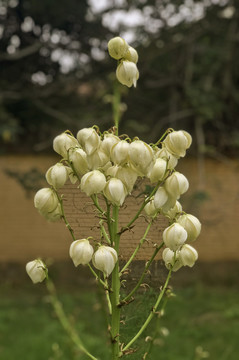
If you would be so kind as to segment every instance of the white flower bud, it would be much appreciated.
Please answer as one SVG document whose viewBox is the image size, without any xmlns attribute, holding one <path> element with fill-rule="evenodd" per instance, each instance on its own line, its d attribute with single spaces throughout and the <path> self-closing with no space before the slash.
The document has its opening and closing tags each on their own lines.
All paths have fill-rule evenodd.
<svg viewBox="0 0 239 360">
<path fill-rule="evenodd" d="M 90 169 L 93 170 L 97 169 L 102 168 L 109 162 L 109 157 L 99 146 L 99 149 L 92 154 L 87 157 L 88 164 Z"/>
<path fill-rule="evenodd" d="M 144 208 L 145 213 L 150 217 L 152 217 L 156 214 L 158 210 L 156 209 L 154 204 L 154 200 L 153 199 L 147 203 Z"/>
<path fill-rule="evenodd" d="M 67 180 L 68 176 L 68 172 L 66 167 L 61 163 L 58 163 L 51 167 L 50 167 L 46 173 L 46 179 L 48 183 L 48 184 L 52 185 L 55 189 L 58 189 L 64 186 L 64 185 Z"/>
<path fill-rule="evenodd" d="M 167 169 L 167 163 L 164 159 L 158 158 L 155 162 L 153 166 L 149 172 L 148 176 L 152 184 L 153 183 L 158 182 L 158 181 L 163 180 L 165 173 Z"/>
<path fill-rule="evenodd" d="M 26 271 L 33 283 L 36 283 L 41 282 L 46 278 L 47 274 L 47 269 L 44 263 L 40 259 L 36 259 L 36 260 L 31 261 L 26 264 Z"/>
<path fill-rule="evenodd" d="M 128 48 L 128 45 L 126 41 L 120 37 L 113 37 L 108 43 L 108 50 L 111 57 L 117 60 L 118 60 L 124 57 L 127 52 Z"/>
<path fill-rule="evenodd" d="M 135 63 L 130 61 L 122 61 L 118 66 L 116 72 L 116 76 L 118 80 L 120 83 L 129 87 L 131 87 L 133 84 L 135 88 L 136 86 L 136 84 L 139 77 L 139 72 Z"/>
<path fill-rule="evenodd" d="M 106 184 L 106 179 L 104 174 L 98 170 L 94 170 L 92 171 L 87 173 L 82 177 L 80 186 L 82 191 L 86 193 L 89 196 L 94 195 L 92 194 L 100 193 L 104 188 Z"/>
<path fill-rule="evenodd" d="M 77 240 L 73 241 L 71 245 L 69 250 L 69 254 L 72 259 L 74 264 L 76 267 L 81 264 L 84 265 L 88 264 L 91 261 L 94 250 L 90 243 L 88 239 L 79 239 L 81 240 Z"/>
<path fill-rule="evenodd" d="M 154 157 L 152 148 L 147 144 L 144 142 L 140 140 L 135 140 L 130 144 L 129 151 L 129 158 L 131 163 L 138 173 L 142 176 L 146 175 L 151 164 L 152 164 L 153 158 Z"/>
<path fill-rule="evenodd" d="M 96 252 L 94 254 L 92 260 L 94 266 L 99 270 L 105 273 L 106 276 L 108 277 L 112 272 L 118 259 L 117 252 L 112 247 L 106 246 L 100 246 Z"/>
<path fill-rule="evenodd" d="M 199 235 L 201 231 L 201 224 L 199 220 L 194 216 L 190 214 L 183 214 L 185 215 L 181 215 L 177 220 L 177 224 L 178 223 L 184 227 L 188 234 L 187 240 L 190 241 L 194 241 Z"/>
<path fill-rule="evenodd" d="M 111 178 L 109 181 L 108 180 L 104 189 L 104 194 L 107 199 L 113 204 L 119 206 L 121 206 L 123 203 L 127 194 L 127 191 L 125 186 L 122 182 L 122 181 L 116 178 Z"/>
<path fill-rule="evenodd" d="M 173 174 L 166 179 L 165 184 L 165 188 L 168 193 L 177 199 L 184 193 L 188 190 L 189 186 L 189 184 L 187 178 L 182 174 L 178 172 L 174 172 Z"/>
<path fill-rule="evenodd" d="M 58 205 L 55 210 L 54 210 L 50 212 L 45 212 L 39 211 L 40 214 L 47 220 L 51 222 L 55 222 L 61 219 L 63 214 L 62 215 L 62 211 L 60 203 L 58 203 Z"/>
<path fill-rule="evenodd" d="M 69 152 L 69 159 L 72 164 L 74 169 L 77 174 L 77 175 L 81 176 L 87 172 L 88 170 L 87 155 L 84 150 L 78 147 L 79 148 L 70 149 Z"/>
<path fill-rule="evenodd" d="M 162 208 L 162 206 L 166 203 L 168 199 L 168 195 L 165 189 L 161 186 L 162 187 L 159 187 L 155 194 L 154 199 L 154 205 L 156 209 L 158 209 Z"/>
<path fill-rule="evenodd" d="M 104 135 L 104 139 L 103 139 L 101 147 L 104 152 L 108 155 L 110 155 L 111 150 L 113 146 L 119 142 L 120 142 L 120 139 L 116 136 L 110 133 L 108 133 Z"/>
<path fill-rule="evenodd" d="M 90 155 L 98 149 L 101 141 L 99 136 L 95 130 L 96 129 L 90 128 L 84 128 L 80 130 L 79 130 L 77 134 L 77 138 L 80 144 L 84 150 L 87 154 L 88 155 Z"/>
<path fill-rule="evenodd" d="M 181 263 L 185 266 L 187 266 L 192 267 L 195 263 L 198 258 L 198 254 L 196 250 L 196 249 L 191 246 L 187 244 L 184 244 L 180 250 L 178 255 Z"/>
<path fill-rule="evenodd" d="M 180 130 L 181 131 L 175 131 L 168 134 L 164 141 L 165 147 L 166 145 L 167 150 L 176 156 L 180 157 L 184 157 L 186 153 L 186 150 L 191 146 L 192 140 L 191 136 L 188 132 Z"/>
<path fill-rule="evenodd" d="M 123 166 L 119 166 L 116 173 L 114 177 L 115 177 L 121 180 L 125 186 L 127 190 L 128 193 L 131 193 L 137 179 L 137 173 L 127 164 Z"/>
<path fill-rule="evenodd" d="M 165 213 L 169 211 L 175 206 L 176 202 L 176 198 L 173 196 L 167 193 L 168 194 L 168 198 L 164 205 L 162 206 L 161 210 L 164 214 Z"/>
<path fill-rule="evenodd" d="M 187 238 L 187 232 L 181 225 L 177 223 L 173 223 L 173 224 L 165 229 L 163 233 L 163 240 L 166 246 L 170 248 L 172 251 L 176 251 L 177 250 L 184 244 Z"/>
<path fill-rule="evenodd" d="M 121 141 L 114 145 L 111 150 L 110 156 L 113 163 L 119 165 L 123 165 L 127 163 L 128 161 L 128 154 L 130 145 L 127 141 L 123 140 L 121 140 Z"/>
<path fill-rule="evenodd" d="M 174 207 L 169 210 L 164 212 L 164 215 L 168 216 L 169 218 L 173 220 L 178 213 L 182 212 L 182 206 L 177 200 L 174 206 Z"/>
<path fill-rule="evenodd" d="M 160 158 L 165 160 L 166 162 L 167 160 L 167 168 L 170 169 L 174 169 L 176 166 L 178 162 L 178 159 L 172 154 L 164 147 L 163 148 L 156 151 L 155 156 L 156 158 Z"/>
<path fill-rule="evenodd" d="M 78 181 L 78 177 L 77 176 L 73 171 L 71 167 L 67 167 L 68 175 L 70 180 L 72 184 L 74 184 Z"/>
<path fill-rule="evenodd" d="M 124 59 L 135 63 L 135 65 L 138 61 L 138 54 L 137 52 L 133 47 L 129 46 L 128 50 L 124 57 Z"/>
<path fill-rule="evenodd" d="M 182 267 L 182 263 L 180 261 L 178 256 L 178 252 L 175 252 L 168 248 L 166 248 L 163 250 L 162 257 L 164 262 L 167 269 L 171 269 L 175 272 L 181 268 Z"/>
<path fill-rule="evenodd" d="M 55 210 L 58 204 L 58 200 L 57 196 L 53 190 L 49 188 L 41 188 L 35 195 L 34 200 L 34 204 L 35 206 L 40 212 L 45 213 L 51 212 Z"/>
<path fill-rule="evenodd" d="M 53 140 L 53 149 L 64 158 L 67 158 L 67 153 L 70 148 L 78 147 L 79 145 L 79 144 L 76 138 L 71 135 L 67 133 L 63 133 L 59 135 Z"/>
</svg>

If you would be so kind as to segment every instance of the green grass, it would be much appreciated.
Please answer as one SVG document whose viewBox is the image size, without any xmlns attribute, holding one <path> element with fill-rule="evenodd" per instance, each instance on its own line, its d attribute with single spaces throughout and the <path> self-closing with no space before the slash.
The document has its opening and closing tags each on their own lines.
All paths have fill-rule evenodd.
<svg viewBox="0 0 239 360">
<path fill-rule="evenodd" d="M 164 316 L 158 320 L 158 325 L 169 331 L 166 337 L 159 329 L 149 360 L 195 360 L 195 350 L 199 345 L 210 354 L 209 360 L 237 360 L 239 352 L 239 290 L 233 287 L 211 287 L 199 285 L 175 289 L 176 297 L 169 298 Z M 7 360 L 21 359 L 26 360 L 65 360 L 88 359 L 83 354 L 78 354 L 59 324 L 51 307 L 43 284 L 20 289 L 14 290 L 4 287 L 0 288 L 0 359 Z M 85 290 L 79 288 L 79 292 L 66 290 L 60 293 L 60 298 L 72 322 L 76 324 L 78 330 L 91 352 L 101 360 L 109 360 L 109 339 L 102 311 L 101 295 L 92 289 Z M 155 300 L 155 291 L 147 291 L 145 295 L 141 294 L 137 300 L 123 308 L 122 315 L 124 335 L 126 343 L 139 328 L 141 323 L 146 317 L 150 308 Z M 150 327 L 134 345 L 140 350 L 135 354 L 130 355 L 126 358 L 130 360 L 142 359 L 146 346 L 150 346 L 145 341 L 146 336 L 150 336 L 154 333 L 156 321 Z"/>
</svg>

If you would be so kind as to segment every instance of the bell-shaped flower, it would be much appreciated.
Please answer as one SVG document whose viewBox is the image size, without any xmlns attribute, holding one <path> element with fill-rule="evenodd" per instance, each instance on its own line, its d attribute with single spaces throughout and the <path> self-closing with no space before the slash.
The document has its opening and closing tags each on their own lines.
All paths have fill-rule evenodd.
<svg viewBox="0 0 239 360">
<path fill-rule="evenodd" d="M 151 200 L 145 205 L 144 210 L 147 216 L 152 217 L 157 213 L 158 209 L 156 209 L 154 203 L 154 199 Z"/>
<path fill-rule="evenodd" d="M 178 159 L 172 154 L 164 147 L 163 148 L 156 150 L 155 151 L 155 157 L 158 158 L 165 159 L 163 160 L 167 161 L 167 168 L 170 169 L 174 169 L 176 166 L 178 162 Z"/>
<path fill-rule="evenodd" d="M 77 134 L 77 138 L 80 144 L 84 150 L 87 154 L 88 155 L 90 155 L 98 149 L 100 145 L 101 141 L 99 136 L 95 130 L 94 128 L 84 128 L 80 130 L 79 130 Z"/>
<path fill-rule="evenodd" d="M 167 169 L 167 161 L 163 160 L 165 159 L 157 158 L 155 161 L 148 174 L 149 180 L 150 178 L 151 183 L 156 183 L 154 182 L 162 181 L 165 175 L 165 173 Z"/>
<path fill-rule="evenodd" d="M 45 265 L 42 260 L 38 259 L 31 261 L 26 264 L 26 271 L 33 283 L 38 283 L 43 281 L 47 276 L 47 269 Z"/>
<path fill-rule="evenodd" d="M 108 43 L 108 50 L 111 57 L 117 60 L 118 60 L 122 58 L 126 55 L 128 48 L 129 47 L 127 43 L 123 38 L 119 37 L 113 37 Z"/>
<path fill-rule="evenodd" d="M 168 195 L 164 187 L 160 186 L 156 192 L 154 198 L 154 205 L 156 209 L 161 209 L 165 203 L 166 203 L 168 199 Z"/>
<path fill-rule="evenodd" d="M 87 159 L 89 167 L 92 170 L 103 168 L 109 161 L 109 156 L 103 151 L 101 146 L 100 146 L 97 151 L 96 151 L 90 155 L 88 155 Z"/>
<path fill-rule="evenodd" d="M 127 194 L 127 190 L 125 186 L 122 181 L 116 178 L 110 178 L 112 179 L 108 180 L 104 189 L 104 194 L 107 199 L 113 204 L 119 206 L 121 206 L 123 203 Z"/>
<path fill-rule="evenodd" d="M 179 201 L 176 201 L 175 205 L 174 206 L 174 207 L 169 210 L 164 212 L 164 215 L 168 217 L 172 220 L 175 219 L 176 215 L 180 213 L 181 211 L 182 213 L 182 206 Z"/>
<path fill-rule="evenodd" d="M 187 266 L 192 267 L 195 263 L 198 258 L 198 254 L 195 248 L 187 244 L 184 244 L 181 248 L 179 252 L 179 259 L 183 266 Z"/>
<path fill-rule="evenodd" d="M 93 255 L 92 261 L 95 268 L 101 271 L 108 277 L 112 272 L 118 259 L 117 253 L 114 248 L 107 246 L 100 246 L 96 252 Z"/>
<path fill-rule="evenodd" d="M 54 151 L 61 155 L 62 157 L 67 159 L 68 153 L 68 151 L 70 148 L 79 147 L 79 144 L 76 138 L 73 136 L 65 132 L 61 134 L 54 138 L 53 143 L 53 147 Z"/>
<path fill-rule="evenodd" d="M 197 217 L 194 216 L 190 214 L 183 214 L 185 215 L 181 215 L 177 220 L 177 224 L 178 223 L 184 227 L 188 234 L 187 240 L 190 241 L 194 241 L 199 235 L 201 231 L 201 224 Z"/>
<path fill-rule="evenodd" d="M 184 244 L 187 239 L 187 232 L 181 225 L 177 223 L 173 223 L 173 224 L 165 229 L 163 233 L 163 240 L 167 248 L 168 246 L 172 251 L 176 251 Z"/>
<path fill-rule="evenodd" d="M 69 159 L 73 166 L 74 170 L 78 176 L 82 176 L 83 175 L 89 170 L 87 160 L 87 155 L 85 151 L 79 147 L 78 148 L 74 148 L 69 150 Z"/>
<path fill-rule="evenodd" d="M 115 177 L 121 180 L 125 186 L 127 190 L 128 193 L 131 193 L 132 191 L 138 176 L 136 172 L 130 165 L 126 164 L 123 166 L 118 166 L 117 172 L 116 173 L 114 177 Z"/>
<path fill-rule="evenodd" d="M 186 177 L 182 174 L 178 172 L 175 172 L 167 178 L 164 185 L 167 192 L 171 195 L 177 199 L 184 193 L 188 190 L 189 187 L 189 183 Z"/>
<path fill-rule="evenodd" d="M 81 240 L 76 240 L 72 242 L 69 250 L 69 254 L 72 259 L 74 264 L 76 267 L 81 264 L 84 265 L 88 264 L 91 261 L 94 250 L 90 243 L 88 239 L 79 239 Z"/>
<path fill-rule="evenodd" d="M 179 258 L 178 253 L 179 252 L 175 252 L 168 248 L 166 248 L 163 250 L 162 257 L 164 262 L 167 269 L 171 269 L 172 267 L 172 271 L 176 272 L 178 270 L 182 267 L 182 264 Z"/>
<path fill-rule="evenodd" d="M 190 134 L 188 132 L 180 130 L 181 131 L 174 131 L 168 134 L 163 143 L 166 147 L 169 152 L 176 156 L 180 157 L 184 157 L 186 153 L 186 150 L 190 147 L 192 142 L 192 138 Z"/>
<path fill-rule="evenodd" d="M 130 145 L 126 140 L 121 140 L 121 141 L 117 143 L 112 147 L 110 155 L 112 162 L 116 165 L 120 165 L 122 166 L 128 162 L 128 156 Z"/>
<path fill-rule="evenodd" d="M 140 140 L 135 140 L 130 144 L 129 151 L 129 158 L 130 162 L 139 174 L 141 176 L 143 176 L 147 174 L 150 166 L 153 162 L 154 156 L 152 148 L 146 143 Z"/>
<path fill-rule="evenodd" d="M 139 77 L 139 72 L 135 63 L 131 61 L 121 61 L 117 68 L 116 72 L 116 76 L 118 80 L 120 83 L 129 87 L 131 87 L 133 84 L 135 88 Z"/>
<path fill-rule="evenodd" d="M 61 163 L 58 163 L 51 167 L 50 167 L 46 173 L 46 179 L 48 183 L 48 184 L 52 185 L 55 189 L 59 189 L 59 188 L 63 187 L 68 178 L 68 171 L 66 167 Z"/>
<path fill-rule="evenodd" d="M 98 170 L 94 170 L 87 173 L 82 177 L 80 186 L 82 191 L 86 193 L 89 196 L 94 195 L 92 194 L 100 193 L 104 188 L 106 184 L 106 179 L 104 174 Z"/>
<path fill-rule="evenodd" d="M 44 218 L 50 222 L 58 222 L 56 221 L 61 220 L 63 215 L 62 210 L 60 203 L 59 202 L 57 206 L 53 211 L 49 212 L 45 212 L 39 211 L 39 212 Z"/>
<path fill-rule="evenodd" d="M 176 198 L 172 195 L 168 193 L 166 194 L 168 194 L 168 198 L 167 200 L 162 207 L 161 210 L 163 214 L 168 212 L 169 211 L 173 208 L 174 208 L 174 207 L 176 203 Z"/>
<path fill-rule="evenodd" d="M 110 155 L 112 147 L 120 141 L 119 137 L 115 136 L 115 135 L 110 133 L 106 133 L 102 141 L 101 147 L 104 152 L 108 155 Z"/>
<path fill-rule="evenodd" d="M 35 206 L 40 212 L 45 213 L 49 213 L 55 210 L 58 205 L 58 199 L 56 193 L 50 188 L 41 188 L 35 195 L 34 200 L 34 204 Z"/>
<path fill-rule="evenodd" d="M 135 63 L 135 65 L 138 61 L 138 54 L 137 52 L 133 47 L 129 46 L 127 51 L 124 57 L 124 59 Z"/>
</svg>

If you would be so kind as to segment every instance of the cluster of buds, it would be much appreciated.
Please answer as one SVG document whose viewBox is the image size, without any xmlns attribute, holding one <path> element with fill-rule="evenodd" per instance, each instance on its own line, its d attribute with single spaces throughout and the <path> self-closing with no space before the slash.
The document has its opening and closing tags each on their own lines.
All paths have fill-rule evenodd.
<svg viewBox="0 0 239 360">
<path fill-rule="evenodd" d="M 115 37 L 109 41 L 108 46 L 108 50 L 111 57 L 118 60 L 118 64 L 116 72 L 116 76 L 119 82 L 129 87 L 136 86 L 137 81 L 139 77 L 139 72 L 137 66 L 138 58 L 138 54 L 136 50 L 132 47 L 128 45 L 124 39 L 120 37 Z"/>
</svg>

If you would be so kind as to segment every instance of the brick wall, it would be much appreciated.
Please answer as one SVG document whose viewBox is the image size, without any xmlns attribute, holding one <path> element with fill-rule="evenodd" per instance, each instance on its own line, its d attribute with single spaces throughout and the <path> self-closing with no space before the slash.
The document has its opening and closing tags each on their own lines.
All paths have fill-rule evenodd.
<svg viewBox="0 0 239 360">
<path fill-rule="evenodd" d="M 46 156 L 1 156 L 0 162 L 0 262 L 10 261 L 23 262 L 38 257 L 59 260 L 67 260 L 71 237 L 63 223 L 49 223 L 38 214 L 33 204 L 34 193 L 39 188 L 48 185 L 37 176 L 45 171 L 56 162 L 58 158 Z M 239 260 L 239 241 L 238 237 L 239 229 L 239 184 L 238 180 L 239 166 L 237 160 L 224 163 L 207 159 L 204 164 L 200 163 L 200 168 L 196 159 L 181 159 L 178 169 L 186 175 L 190 183 L 190 190 L 180 199 L 186 211 L 199 217 L 203 225 L 202 232 L 198 240 L 193 245 L 198 249 L 201 262 Z M 89 199 L 77 189 L 72 190 L 72 186 L 68 184 L 64 188 L 66 213 L 71 222 L 78 238 L 92 236 L 96 239 L 100 237 L 97 222 L 96 214 L 92 214 Z M 132 231 L 123 233 L 121 244 L 121 255 L 124 259 L 132 252 L 142 236 L 147 225 L 145 218 L 141 216 Z M 147 242 L 138 254 L 138 259 L 148 260 L 153 250 L 153 243 L 161 241 L 163 229 L 168 225 L 164 218 L 159 218 L 148 234 Z M 128 198 L 124 207 L 124 212 L 120 219 L 120 224 L 125 225 L 137 210 L 139 198 Z"/>
</svg>

